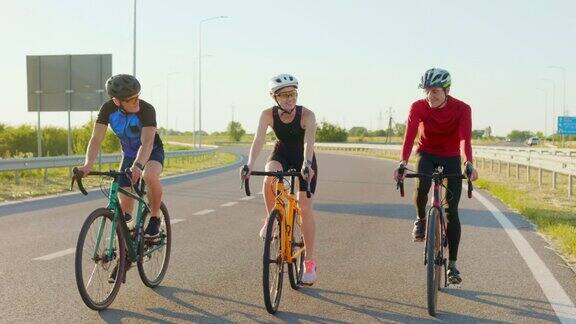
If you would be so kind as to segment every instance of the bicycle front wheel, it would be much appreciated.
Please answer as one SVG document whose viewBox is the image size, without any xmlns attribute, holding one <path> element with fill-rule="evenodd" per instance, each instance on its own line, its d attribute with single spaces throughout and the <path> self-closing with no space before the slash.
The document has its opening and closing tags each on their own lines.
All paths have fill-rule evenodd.
<svg viewBox="0 0 576 324">
<path fill-rule="evenodd" d="M 269 216 L 268 221 L 265 239 L 263 259 L 263 288 L 264 300 L 267 311 L 271 314 L 273 314 L 277 311 L 280 300 L 282 290 L 283 274 L 283 267 L 284 263 L 282 258 L 281 247 L 281 239 L 282 239 L 280 214 L 277 210 L 273 210 Z"/>
<path fill-rule="evenodd" d="M 301 251 L 292 261 L 288 266 L 288 275 L 290 284 L 293 289 L 298 290 L 300 287 L 301 280 L 304 270 L 304 261 L 305 257 L 304 242 L 302 228 L 302 222 L 300 215 L 295 213 L 292 224 L 292 245 L 292 252 L 293 254 L 298 251 Z"/>
<path fill-rule="evenodd" d="M 441 243 L 441 225 L 439 222 L 440 213 L 437 208 L 433 207 L 428 216 L 427 223 L 426 246 L 427 285 L 427 291 L 428 313 L 432 316 L 436 316 L 437 301 L 438 291 L 440 286 L 441 276 L 441 260 L 442 256 Z"/>
<path fill-rule="evenodd" d="M 101 208 L 91 213 L 85 221 L 78 238 L 75 256 L 75 273 L 77 286 L 82 299 L 87 306 L 94 310 L 103 310 L 111 304 L 119 291 L 125 267 L 125 250 L 121 230 L 118 225 L 112 234 L 113 213 L 109 209 Z M 113 240 L 111 254 L 109 250 L 111 237 Z"/>
<path fill-rule="evenodd" d="M 159 237 L 152 240 L 144 239 L 143 234 L 143 230 L 140 236 L 139 249 L 139 255 L 137 263 L 138 271 L 141 279 L 144 284 L 151 288 L 158 286 L 165 276 L 169 263 L 171 247 L 171 226 L 169 214 L 166 206 L 162 202 L 160 209 L 160 214 L 159 216 L 161 221 Z M 150 217 L 144 217 L 145 220 L 149 220 Z"/>
</svg>

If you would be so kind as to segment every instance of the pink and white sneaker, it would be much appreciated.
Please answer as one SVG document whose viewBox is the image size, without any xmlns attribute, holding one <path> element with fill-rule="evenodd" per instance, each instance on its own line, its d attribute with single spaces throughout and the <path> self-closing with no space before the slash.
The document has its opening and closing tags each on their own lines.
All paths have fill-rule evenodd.
<svg viewBox="0 0 576 324">
<path fill-rule="evenodd" d="M 316 261 L 314 260 L 305 260 L 304 263 L 304 272 L 302 276 L 302 280 L 301 280 L 303 285 L 312 286 L 316 280 L 317 279 L 316 270 Z"/>
</svg>

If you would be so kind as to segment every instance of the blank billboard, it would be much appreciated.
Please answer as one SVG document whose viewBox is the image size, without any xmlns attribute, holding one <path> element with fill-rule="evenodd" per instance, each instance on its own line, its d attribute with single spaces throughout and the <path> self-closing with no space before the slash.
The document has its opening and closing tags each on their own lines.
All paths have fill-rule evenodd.
<svg viewBox="0 0 576 324">
<path fill-rule="evenodd" d="M 27 56 L 28 111 L 73 111 L 91 111 L 98 110 L 102 104 L 108 99 L 104 89 L 104 83 L 112 75 L 112 54 L 98 54 L 96 55 L 59 55 L 37 56 Z"/>
</svg>

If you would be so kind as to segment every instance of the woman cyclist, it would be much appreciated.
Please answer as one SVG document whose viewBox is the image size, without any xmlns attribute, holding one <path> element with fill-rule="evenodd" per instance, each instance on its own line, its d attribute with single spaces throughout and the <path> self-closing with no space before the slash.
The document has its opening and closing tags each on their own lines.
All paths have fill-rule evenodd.
<svg viewBox="0 0 576 324">
<path fill-rule="evenodd" d="M 269 157 L 265 167 L 265 171 L 287 171 L 291 169 L 301 170 L 302 175 L 297 196 L 301 210 L 303 235 L 306 252 L 304 264 L 305 268 L 302 278 L 302 284 L 311 285 L 316 281 L 316 266 L 314 246 L 315 232 L 315 223 L 312 205 L 313 197 L 307 199 L 306 192 L 306 184 L 303 180 L 309 181 L 311 194 L 315 193 L 318 170 L 314 150 L 316 127 L 316 121 L 314 113 L 310 110 L 302 106 L 296 105 L 298 93 L 298 80 L 294 76 L 287 74 L 281 74 L 270 79 L 269 93 L 277 105 L 263 111 L 260 117 L 258 129 L 250 150 L 248 162 L 248 177 L 253 168 L 256 160 L 265 142 L 266 132 L 270 126 L 273 130 L 277 139 L 272 153 Z M 275 202 L 275 197 L 273 185 L 274 177 L 265 177 L 263 184 L 263 192 L 267 215 L 271 212 Z M 264 236 L 266 228 L 266 222 L 260 231 L 260 237 Z M 241 171 L 241 177 L 244 181 L 246 172 Z M 306 167 L 309 171 L 306 177 L 304 172 Z"/>
</svg>

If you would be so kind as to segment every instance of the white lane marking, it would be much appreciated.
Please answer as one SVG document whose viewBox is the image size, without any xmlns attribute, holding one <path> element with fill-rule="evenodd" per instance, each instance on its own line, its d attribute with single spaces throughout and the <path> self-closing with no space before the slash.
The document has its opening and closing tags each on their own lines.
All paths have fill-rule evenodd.
<svg viewBox="0 0 576 324">
<path fill-rule="evenodd" d="M 205 209 L 200 211 L 199 211 L 193 214 L 195 216 L 205 215 L 215 211 L 214 209 Z"/>
<path fill-rule="evenodd" d="M 74 253 L 76 249 L 74 248 L 70 248 L 65 250 L 64 250 L 50 254 L 32 259 L 32 260 L 37 261 L 45 261 L 50 260 L 67 255 L 72 254 Z"/>
<path fill-rule="evenodd" d="M 35 258 L 31 260 L 38 261 L 46 261 L 71 254 L 73 254 L 74 253 L 76 249 L 75 248 L 72 248 L 68 249 L 57 252 L 43 256 Z M 181 222 L 186 220 L 184 219 L 172 219 L 171 222 L 172 225 Z M 107 238 L 107 241 L 109 241 L 109 238 Z"/>
<path fill-rule="evenodd" d="M 238 204 L 238 202 L 229 202 L 225 203 L 219 206 L 224 207 L 228 207 Z"/>
<path fill-rule="evenodd" d="M 254 196 L 245 196 L 247 197 L 240 198 L 240 200 L 245 201 L 251 200 L 255 198 Z"/>
<path fill-rule="evenodd" d="M 484 197 L 476 191 L 474 195 L 493 215 L 501 225 L 511 239 L 541 288 L 561 323 L 572 323 L 576 322 L 576 309 L 575 305 L 551 272 L 526 240 L 518 230 L 500 210 Z"/>
</svg>

